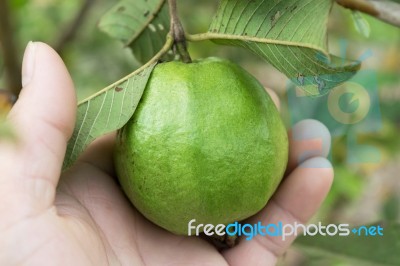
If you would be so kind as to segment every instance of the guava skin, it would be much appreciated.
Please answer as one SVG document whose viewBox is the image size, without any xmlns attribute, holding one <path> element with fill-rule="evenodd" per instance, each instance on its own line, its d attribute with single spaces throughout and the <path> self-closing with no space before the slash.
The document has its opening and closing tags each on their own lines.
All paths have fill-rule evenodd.
<svg viewBox="0 0 400 266">
<path fill-rule="evenodd" d="M 288 152 L 288 142 L 287 133 L 276 107 L 260 83 L 242 68 L 228 61 L 214 58 L 208 58 L 189 64 L 178 62 L 171 62 L 159 64 L 152 73 L 142 98 L 133 117 L 118 133 L 115 157 L 116 170 L 123 190 L 136 208 L 149 220 L 171 232 L 182 235 L 188 235 L 188 222 L 196 218 L 195 224 L 224 224 L 245 219 L 261 210 L 275 191 L 283 176 L 287 164 Z"/>
</svg>

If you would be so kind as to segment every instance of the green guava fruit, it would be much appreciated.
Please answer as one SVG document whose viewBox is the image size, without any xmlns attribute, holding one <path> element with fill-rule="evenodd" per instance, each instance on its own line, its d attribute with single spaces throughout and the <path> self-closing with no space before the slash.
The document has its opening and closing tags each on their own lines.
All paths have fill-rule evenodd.
<svg viewBox="0 0 400 266">
<path fill-rule="evenodd" d="M 259 82 L 242 68 L 228 61 L 214 58 L 209 58 L 188 64 L 177 62 L 160 63 L 151 75 L 141 100 L 132 118 L 118 133 L 115 157 L 116 169 L 122 188 L 135 207 L 149 220 L 171 232 L 183 235 L 188 234 L 188 222 L 196 218 L 196 224 L 224 224 L 242 220 L 258 212 L 264 207 L 282 179 L 287 164 L 288 150 L 287 134 L 278 112 L 270 97 Z"/>
</svg>

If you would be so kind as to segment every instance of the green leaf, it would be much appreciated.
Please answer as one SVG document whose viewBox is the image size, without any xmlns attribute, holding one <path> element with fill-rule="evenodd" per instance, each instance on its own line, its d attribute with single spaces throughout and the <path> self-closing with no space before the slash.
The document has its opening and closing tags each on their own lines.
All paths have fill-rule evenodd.
<svg viewBox="0 0 400 266">
<path fill-rule="evenodd" d="M 297 239 L 295 243 L 297 246 L 312 254 L 316 255 L 317 254 L 332 257 L 338 257 L 349 261 L 358 262 L 353 265 L 400 265 L 400 258 L 399 254 L 400 248 L 400 224 L 387 222 L 378 224 L 383 228 L 383 236 L 374 236 L 356 235 L 351 232 L 349 236 L 341 236 L 337 235 L 333 236 L 324 236 L 320 235 L 312 236 L 302 236 Z"/>
<path fill-rule="evenodd" d="M 63 171 L 73 164 L 82 152 L 95 138 L 111 132 L 123 127 L 132 116 L 139 102 L 151 73 L 156 64 L 154 63 L 147 67 L 139 69 L 87 99 L 78 105 L 77 119 L 73 135 L 68 143 L 65 159 L 64 158 Z"/>
<path fill-rule="evenodd" d="M 370 36 L 370 31 L 371 31 L 369 23 L 362 15 L 360 12 L 356 11 L 352 11 L 352 16 L 355 27 L 357 31 L 358 32 L 362 35 L 367 38 Z"/>
<path fill-rule="evenodd" d="M 169 29 L 170 21 L 169 19 L 168 6 L 165 0 L 122 0 L 106 13 L 101 19 L 99 23 L 99 28 L 112 37 L 122 41 L 125 46 L 130 47 L 137 60 L 144 63 L 150 60 L 164 45 Z"/>
<path fill-rule="evenodd" d="M 360 63 L 355 61 L 348 61 L 344 59 L 329 55 L 327 51 L 327 41 L 326 36 L 328 16 L 333 3 L 331 0 L 256 0 L 252 1 L 232 0 L 222 0 L 216 15 L 209 29 L 208 37 L 217 42 L 230 45 L 240 46 L 250 50 L 268 61 L 295 83 L 300 86 L 310 95 L 316 96 L 326 94 L 329 90 L 351 78 L 360 67 Z"/>
</svg>

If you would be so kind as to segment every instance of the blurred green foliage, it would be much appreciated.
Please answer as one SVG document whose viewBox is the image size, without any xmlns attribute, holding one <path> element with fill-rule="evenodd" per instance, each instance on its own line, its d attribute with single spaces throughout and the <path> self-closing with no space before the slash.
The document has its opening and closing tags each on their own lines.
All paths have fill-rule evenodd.
<svg viewBox="0 0 400 266">
<path fill-rule="evenodd" d="M 99 90 L 118 79 L 130 73 L 139 66 L 130 52 L 126 49 L 122 49 L 122 45 L 116 41 L 109 38 L 98 30 L 96 26 L 99 19 L 116 1 L 99 0 L 95 1 L 83 23 L 76 30 L 76 38 L 72 41 L 64 46 L 62 50 L 62 56 L 70 72 L 75 83 L 79 99 L 82 99 Z M 26 45 L 29 41 L 42 41 L 54 46 L 58 41 L 79 10 L 84 1 L 74 0 L 67 1 L 55 0 L 35 0 L 29 1 L 25 0 L 9 1 L 11 3 L 13 24 L 16 42 L 18 46 L 19 55 L 21 59 Z M 2 86 L 4 81 L 0 79 Z"/>
</svg>

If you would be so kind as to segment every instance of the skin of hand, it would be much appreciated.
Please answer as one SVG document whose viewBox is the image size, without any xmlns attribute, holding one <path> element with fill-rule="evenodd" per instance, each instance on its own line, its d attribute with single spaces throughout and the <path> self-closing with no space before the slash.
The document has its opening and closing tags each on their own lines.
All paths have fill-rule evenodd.
<svg viewBox="0 0 400 266">
<path fill-rule="evenodd" d="M 37 42 L 28 44 L 25 52 L 22 73 L 24 85 L 19 98 L 9 114 L 8 120 L 18 133 L 18 143 L 0 139 L 0 265 L 274 265 L 279 257 L 288 249 L 295 237 L 283 241 L 276 237 L 255 236 L 251 241 L 240 241 L 238 245 L 221 253 L 201 238 L 176 236 L 152 224 L 133 208 L 122 192 L 116 181 L 113 169 L 112 156 L 114 135 L 109 135 L 95 141 L 72 168 L 61 176 L 61 169 L 67 142 L 73 131 L 76 112 L 76 98 L 73 83 L 61 58 L 46 44 Z M 261 221 L 264 225 L 280 221 L 284 223 L 307 222 L 317 210 L 328 192 L 333 178 L 333 170 L 326 157 L 330 147 L 330 134 L 323 125 L 313 120 L 304 120 L 295 125 L 290 132 L 290 156 L 286 177 L 266 207 L 247 222 Z"/>
</svg>

